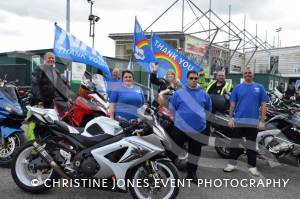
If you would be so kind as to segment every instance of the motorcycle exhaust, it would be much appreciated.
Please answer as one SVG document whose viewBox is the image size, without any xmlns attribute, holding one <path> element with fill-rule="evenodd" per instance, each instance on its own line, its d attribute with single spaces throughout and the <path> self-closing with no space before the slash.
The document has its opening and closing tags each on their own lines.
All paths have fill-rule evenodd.
<svg viewBox="0 0 300 199">
<path fill-rule="evenodd" d="M 62 177 L 66 179 L 70 179 L 70 177 L 64 173 L 64 171 L 58 166 L 54 160 L 44 148 L 39 144 L 35 141 L 34 143 L 33 141 L 33 145 L 34 147 L 39 153 L 45 161 L 47 161 L 50 166 Z"/>
</svg>

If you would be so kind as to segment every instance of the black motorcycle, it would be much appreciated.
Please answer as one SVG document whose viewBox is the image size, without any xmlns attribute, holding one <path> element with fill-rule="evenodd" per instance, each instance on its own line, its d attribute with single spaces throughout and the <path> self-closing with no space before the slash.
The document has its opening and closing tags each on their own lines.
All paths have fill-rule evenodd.
<svg viewBox="0 0 300 199">
<path fill-rule="evenodd" d="M 267 113 L 273 115 L 273 117 L 268 116 L 270 117 L 266 123 L 266 127 L 264 131 L 259 131 L 257 138 L 257 150 L 260 155 L 264 157 L 269 157 L 270 154 L 277 159 L 278 159 L 284 156 L 294 157 L 296 160 L 297 166 L 300 166 L 300 117 L 299 110 L 292 106 L 286 106 L 284 107 L 281 103 L 281 108 L 276 111 L 272 110 Z M 231 139 L 231 134 L 232 130 L 227 126 L 228 122 L 228 116 L 217 112 L 214 116 L 214 120 L 211 124 L 211 135 L 215 137 L 215 148 L 217 152 L 221 157 L 229 159 L 230 157 L 229 151 Z M 241 154 L 245 153 L 245 150 L 241 150 Z"/>
</svg>

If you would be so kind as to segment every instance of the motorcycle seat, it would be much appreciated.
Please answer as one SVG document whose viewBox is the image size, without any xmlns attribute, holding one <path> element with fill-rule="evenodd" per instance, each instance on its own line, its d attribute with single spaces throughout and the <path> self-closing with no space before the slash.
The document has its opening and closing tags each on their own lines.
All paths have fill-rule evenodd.
<svg viewBox="0 0 300 199">
<path fill-rule="evenodd" d="M 68 124 L 62 121 L 55 120 L 54 123 L 56 126 L 60 128 L 60 130 L 64 130 L 62 131 L 69 133 L 69 131 Z"/>
<path fill-rule="evenodd" d="M 73 137 L 77 140 L 84 145 L 88 147 L 96 144 L 113 137 L 112 135 L 106 134 L 99 134 L 93 137 L 88 137 L 81 135 L 81 134 L 84 130 L 84 128 L 80 128 L 74 127 L 80 134 L 70 134 Z M 62 121 L 54 121 L 55 125 L 61 128 L 60 129 L 67 133 L 70 133 L 68 126 L 68 124 Z"/>
<path fill-rule="evenodd" d="M 114 136 L 107 134 L 103 134 L 92 137 L 87 137 L 79 134 L 75 134 L 71 136 L 73 137 L 81 143 L 86 146 L 89 147 L 102 142 L 103 141 L 111 138 Z"/>
<path fill-rule="evenodd" d="M 72 127 L 75 128 L 79 133 L 80 134 L 84 132 L 84 128 L 78 127 Z"/>
<path fill-rule="evenodd" d="M 69 131 L 71 130 L 72 131 L 68 126 L 69 126 L 66 122 L 62 121 L 57 121 L 59 120 L 55 121 L 54 120 L 54 124 L 60 129 L 58 130 L 61 130 L 66 133 L 73 133 Z M 74 129 L 80 134 L 84 132 L 84 128 L 78 127 L 71 127 Z"/>
</svg>

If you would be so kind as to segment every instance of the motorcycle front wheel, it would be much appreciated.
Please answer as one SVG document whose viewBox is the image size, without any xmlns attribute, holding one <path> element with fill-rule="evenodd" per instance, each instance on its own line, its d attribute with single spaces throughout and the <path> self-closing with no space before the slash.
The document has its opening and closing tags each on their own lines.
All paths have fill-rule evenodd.
<svg viewBox="0 0 300 199">
<path fill-rule="evenodd" d="M 23 133 L 15 133 L 6 138 L 5 139 L 5 143 L 0 144 L 0 167 L 10 167 L 13 155 L 16 153 L 17 149 L 21 147 L 23 144 L 25 139 Z"/>
<path fill-rule="evenodd" d="M 129 190 L 134 199 L 140 199 L 152 198 L 163 199 L 175 199 L 179 192 L 179 186 L 170 186 L 173 185 L 169 182 L 176 180 L 175 181 L 179 179 L 178 171 L 172 162 L 165 160 L 151 162 L 156 165 L 156 173 L 149 173 L 149 172 L 145 165 L 141 165 L 131 170 L 130 174 L 128 179 L 132 180 L 134 182 L 141 180 L 146 183 L 142 186 L 129 186 Z M 164 184 L 160 183 L 158 182 L 164 182 Z M 153 180 L 156 179 L 156 182 Z"/>
<path fill-rule="evenodd" d="M 34 193 L 42 193 L 52 188 L 51 186 L 46 186 L 46 180 L 50 179 L 54 179 L 58 177 L 58 175 L 52 168 L 40 170 L 35 169 L 31 168 L 30 163 L 33 160 L 39 156 L 37 151 L 35 150 L 33 146 L 33 142 L 29 142 L 19 149 L 13 159 L 12 164 L 11 171 L 13 179 L 17 186 L 27 192 Z"/>
</svg>

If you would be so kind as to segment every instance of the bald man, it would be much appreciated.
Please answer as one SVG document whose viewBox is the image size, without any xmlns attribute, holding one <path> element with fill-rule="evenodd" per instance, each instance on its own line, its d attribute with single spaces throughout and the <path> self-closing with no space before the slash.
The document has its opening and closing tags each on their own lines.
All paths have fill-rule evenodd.
<svg viewBox="0 0 300 199">
<path fill-rule="evenodd" d="M 119 80 L 119 68 L 118 67 L 114 67 L 112 71 L 112 76 L 113 80 Z"/>
<path fill-rule="evenodd" d="M 112 79 L 108 82 L 107 86 L 108 84 L 107 94 L 110 99 L 111 96 L 113 91 L 117 89 L 118 85 L 120 85 L 121 81 L 119 77 L 119 73 L 120 71 L 118 67 L 114 67 L 112 71 Z"/>
<path fill-rule="evenodd" d="M 236 86 L 233 90 L 230 97 L 230 111 L 228 121 L 228 127 L 232 128 L 230 155 L 231 159 L 228 164 L 223 170 L 226 172 L 231 172 L 237 169 L 237 160 L 240 154 L 241 149 L 240 145 L 244 145 L 247 150 L 248 163 L 249 167 L 249 172 L 254 176 L 258 176 L 260 175 L 256 167 L 256 141 L 257 135 L 259 130 L 263 130 L 265 127 L 266 110 L 267 110 L 266 104 L 268 100 L 268 97 L 262 84 L 260 84 L 253 81 L 253 73 L 251 68 L 246 67 L 243 72 L 244 82 Z M 246 140 L 246 143 L 243 138 L 243 136 Z"/>
<path fill-rule="evenodd" d="M 36 67 L 32 74 L 32 89 L 34 104 L 37 104 L 46 108 L 53 108 L 53 102 L 55 97 L 59 97 L 63 99 L 66 103 L 67 101 L 71 100 L 71 92 L 64 83 L 59 74 L 55 69 L 55 55 L 51 52 L 47 52 L 44 56 L 44 64 L 40 65 Z"/>
</svg>

